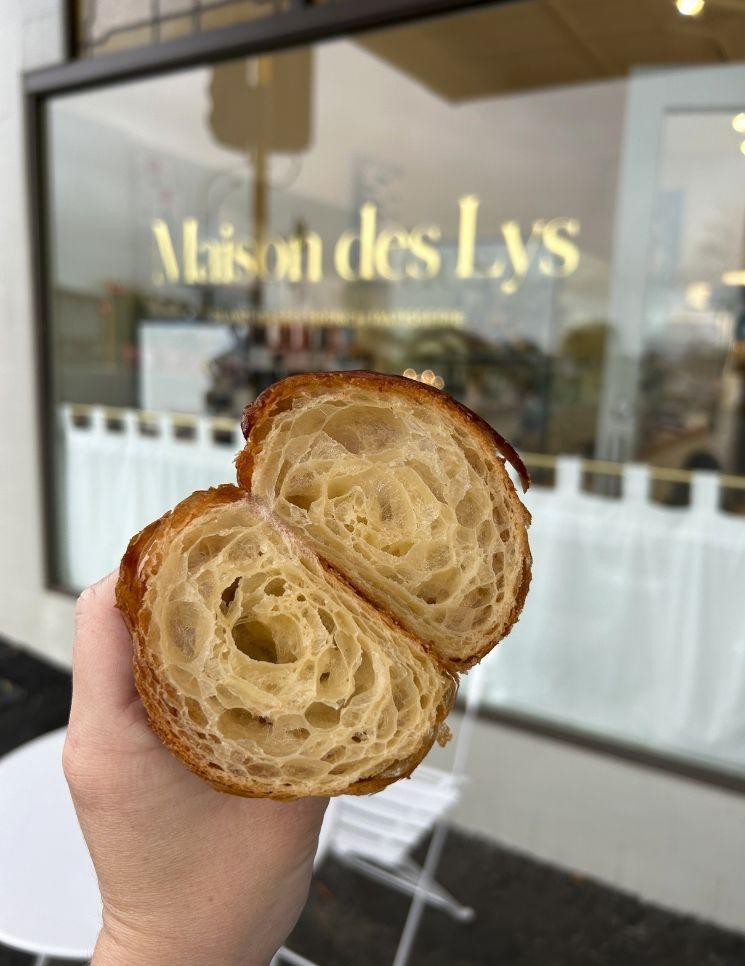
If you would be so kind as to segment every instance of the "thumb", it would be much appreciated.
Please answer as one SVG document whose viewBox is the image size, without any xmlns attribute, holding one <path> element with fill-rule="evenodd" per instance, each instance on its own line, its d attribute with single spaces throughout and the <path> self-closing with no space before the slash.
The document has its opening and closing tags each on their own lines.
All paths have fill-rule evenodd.
<svg viewBox="0 0 745 966">
<path fill-rule="evenodd" d="M 75 632 L 73 648 L 73 694 L 70 722 L 107 730 L 116 727 L 123 713 L 130 710 L 137 697 L 132 668 L 132 645 L 129 633 L 115 605 L 114 591 L 119 572 L 113 572 L 83 592 L 77 602 L 75 618 Z"/>
</svg>

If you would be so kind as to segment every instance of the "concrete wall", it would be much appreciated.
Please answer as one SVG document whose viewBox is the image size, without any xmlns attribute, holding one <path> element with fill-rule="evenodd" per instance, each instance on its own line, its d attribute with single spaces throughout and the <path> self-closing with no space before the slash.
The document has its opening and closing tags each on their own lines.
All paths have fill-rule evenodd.
<svg viewBox="0 0 745 966">
<path fill-rule="evenodd" d="M 454 818 L 458 823 L 557 864 L 579 870 L 672 908 L 686 910 L 736 928 L 745 924 L 745 798 L 481 722 L 476 727 L 469 766 L 471 780 Z M 30 298 L 29 246 L 26 214 L 20 71 L 59 60 L 61 47 L 58 0 L 6 0 L 0 12 L 0 353 L 0 633 L 60 662 L 70 661 L 73 607 L 72 600 L 46 591 L 43 584 L 41 502 L 34 381 L 37 372 Z M 446 763 L 453 748 L 433 753 L 432 763 Z"/>
</svg>

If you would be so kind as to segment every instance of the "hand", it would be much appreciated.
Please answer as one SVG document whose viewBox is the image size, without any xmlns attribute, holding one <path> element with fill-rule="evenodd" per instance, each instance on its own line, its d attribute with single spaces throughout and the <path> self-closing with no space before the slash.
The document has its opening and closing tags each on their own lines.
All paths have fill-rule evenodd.
<svg viewBox="0 0 745 966">
<path fill-rule="evenodd" d="M 291 930 L 306 901 L 318 835 L 327 799 L 307 799 L 289 803 L 243 799 L 217 792 L 171 755 L 150 730 L 133 683 L 131 639 L 114 604 L 115 573 L 83 593 L 77 604 L 73 665 L 73 702 L 62 762 L 79 819 L 97 873 L 103 902 L 103 925 L 92 963 L 103 966 L 265 966 Z"/>
</svg>

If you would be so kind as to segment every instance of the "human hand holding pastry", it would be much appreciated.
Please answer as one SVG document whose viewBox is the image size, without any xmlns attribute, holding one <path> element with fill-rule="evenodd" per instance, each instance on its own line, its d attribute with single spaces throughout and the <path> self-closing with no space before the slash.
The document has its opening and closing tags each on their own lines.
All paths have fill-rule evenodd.
<svg viewBox="0 0 745 966">
<path fill-rule="evenodd" d="M 63 761 L 78 817 L 96 868 L 103 902 L 103 925 L 92 966 L 265 966 L 290 932 L 306 900 L 326 799 L 312 798 L 290 803 L 245 799 L 219 793 L 189 771 L 169 753 L 150 728 L 133 682 L 131 638 L 114 604 L 115 573 L 83 593 L 76 610 L 72 709 Z"/>
</svg>

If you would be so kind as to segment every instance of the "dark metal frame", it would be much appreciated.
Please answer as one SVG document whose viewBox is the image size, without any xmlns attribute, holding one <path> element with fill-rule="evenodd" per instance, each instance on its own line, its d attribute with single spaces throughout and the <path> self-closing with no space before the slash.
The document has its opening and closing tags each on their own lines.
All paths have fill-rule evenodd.
<svg viewBox="0 0 745 966">
<path fill-rule="evenodd" d="M 181 38 L 86 59 L 75 60 L 56 66 L 28 72 L 24 75 L 26 95 L 42 98 L 118 81 L 141 79 L 154 74 L 292 47 L 429 17 L 451 13 L 473 7 L 512 2 L 517 0 L 347 0 L 316 5 L 296 0 L 290 10 L 257 20 L 194 34 Z M 68 16 L 68 23 L 73 25 L 74 29 L 74 17 Z"/>
<path fill-rule="evenodd" d="M 52 564 L 58 549 L 53 490 L 50 484 L 56 431 L 50 420 L 51 380 L 49 281 L 50 256 L 47 217 L 48 213 L 46 102 L 51 96 L 147 77 L 180 69 L 278 50 L 472 8 L 517 0 L 349 0 L 315 6 L 308 0 L 294 0 L 289 10 L 264 19 L 192 35 L 180 39 L 82 60 L 73 60 L 78 47 L 74 1 L 68 0 L 65 27 L 66 64 L 25 73 L 24 84 L 29 207 L 33 268 L 33 292 L 36 323 L 37 397 L 43 501 L 44 562 L 47 589 L 71 596 L 71 590 L 52 580 Z M 588 751 L 745 795 L 745 775 L 626 742 L 518 711 L 491 708 L 482 710 L 479 716 L 501 725 Z"/>
<path fill-rule="evenodd" d="M 63 58 L 66 63 L 72 60 L 78 55 L 79 42 L 78 44 L 79 28 L 78 8 L 76 0 L 65 0 L 63 7 Z"/>
<path fill-rule="evenodd" d="M 479 708 L 478 717 L 517 731 L 570 746 L 574 749 L 622 761 L 654 771 L 674 776 L 745 796 L 745 774 L 700 759 L 690 758 L 660 749 L 633 743 L 620 737 L 605 735 L 599 732 L 505 707 L 498 708 L 491 706 Z M 460 699 L 456 707 L 461 707 Z"/>
</svg>

